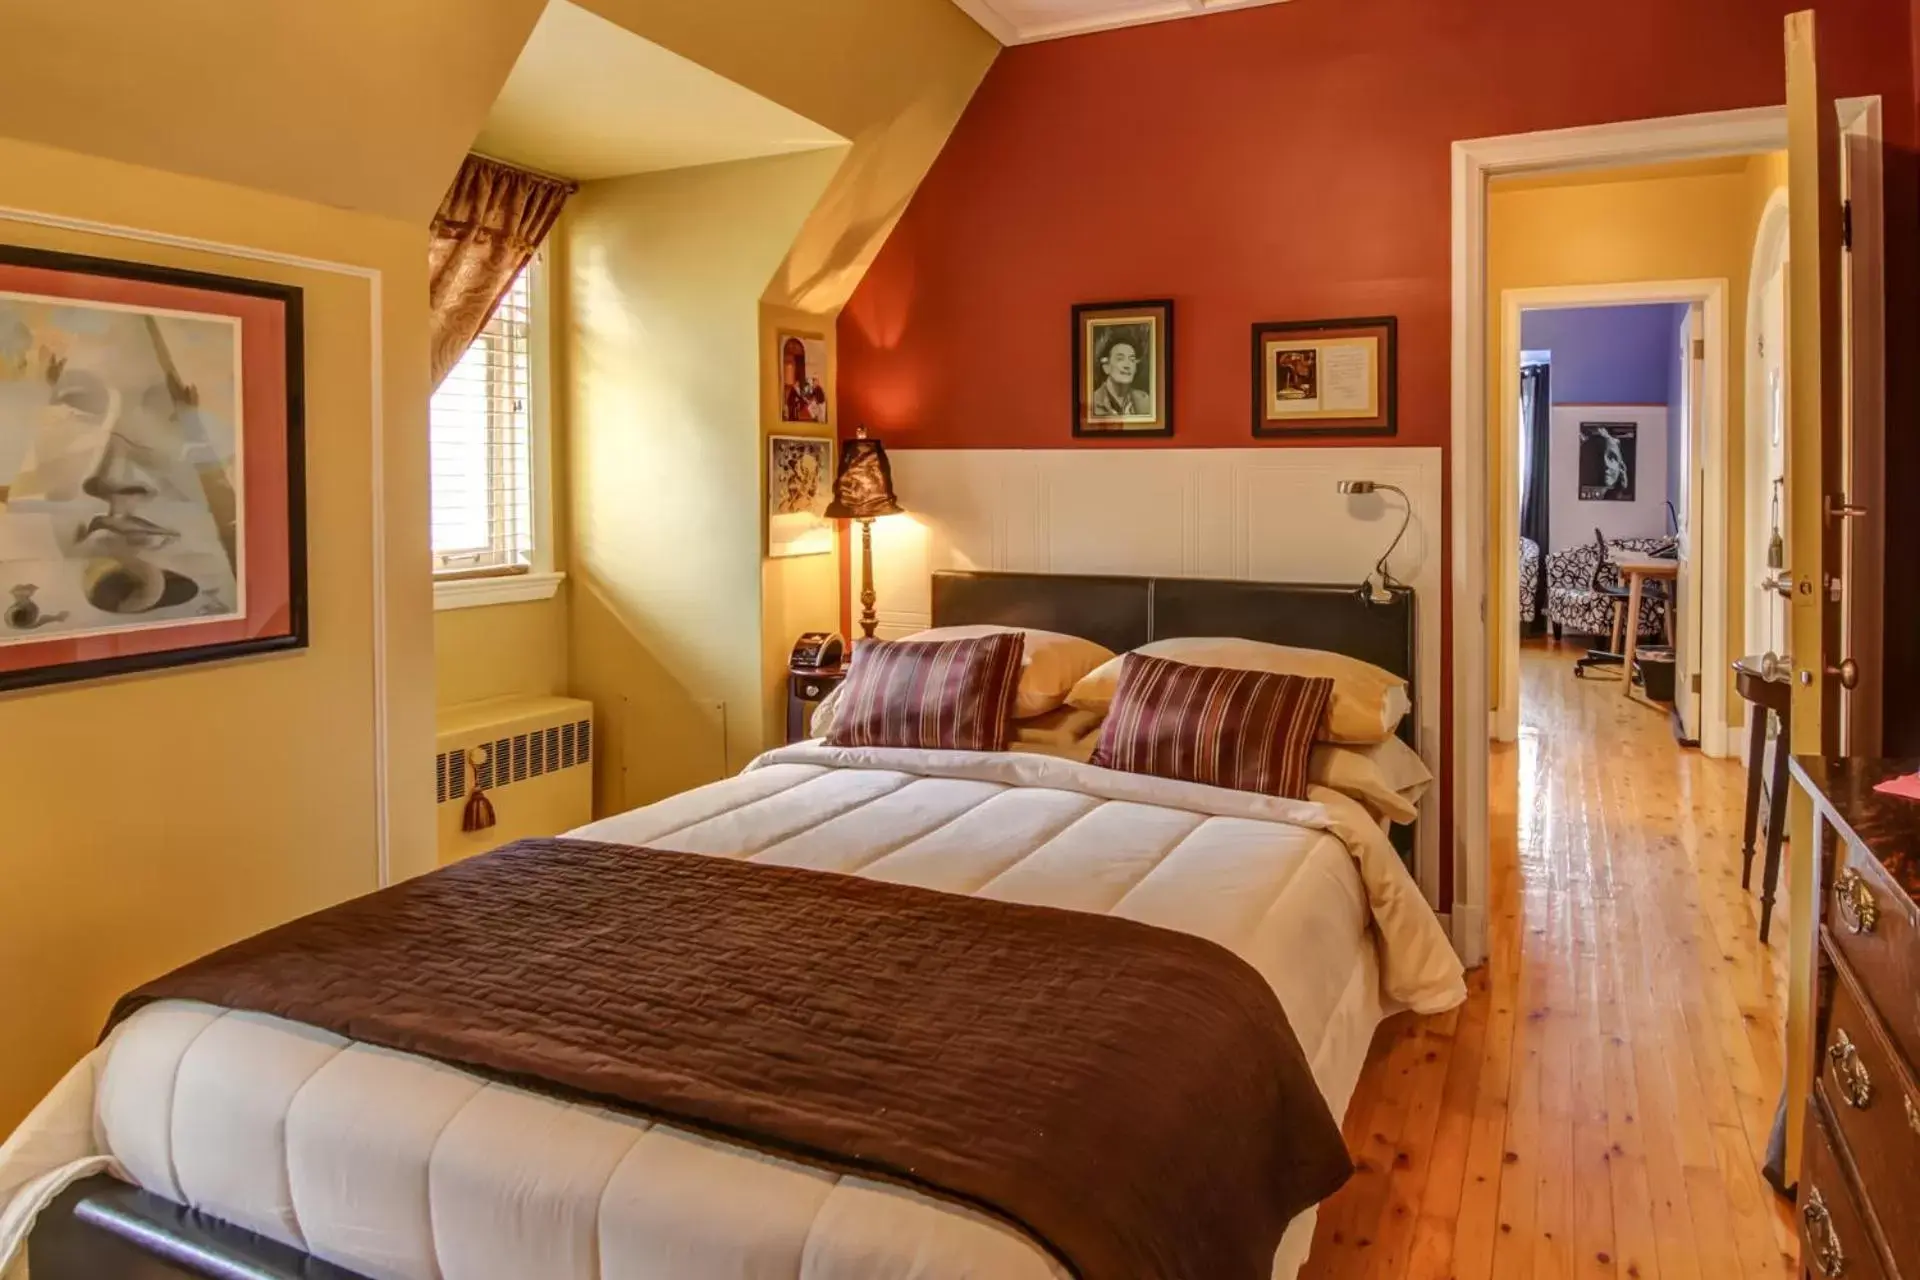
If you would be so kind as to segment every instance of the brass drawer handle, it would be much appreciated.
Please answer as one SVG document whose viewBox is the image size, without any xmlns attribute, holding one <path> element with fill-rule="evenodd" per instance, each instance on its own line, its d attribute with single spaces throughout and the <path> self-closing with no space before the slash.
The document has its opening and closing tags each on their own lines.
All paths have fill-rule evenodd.
<svg viewBox="0 0 1920 1280">
<path fill-rule="evenodd" d="M 1873 1088 L 1869 1074 L 1860 1058 L 1857 1047 L 1843 1029 L 1835 1028 L 1834 1043 L 1828 1047 L 1828 1056 L 1843 1098 L 1848 1105 L 1857 1110 L 1868 1109 L 1873 1097 Z"/>
<path fill-rule="evenodd" d="M 1818 1188 L 1811 1188 L 1802 1212 L 1809 1243 L 1814 1252 L 1813 1263 L 1820 1275 L 1827 1277 L 1840 1277 L 1845 1270 L 1846 1260 L 1824 1198 Z"/>
<path fill-rule="evenodd" d="M 1850 868 L 1841 873 L 1836 882 L 1834 890 L 1837 908 L 1843 923 L 1849 932 L 1856 935 L 1867 935 L 1873 933 L 1878 917 L 1878 906 L 1870 888 L 1858 871 Z"/>
</svg>

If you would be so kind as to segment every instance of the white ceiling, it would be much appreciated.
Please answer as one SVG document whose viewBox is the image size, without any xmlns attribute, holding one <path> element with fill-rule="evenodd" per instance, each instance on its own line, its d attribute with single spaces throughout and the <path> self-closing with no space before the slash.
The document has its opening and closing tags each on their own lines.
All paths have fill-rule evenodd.
<svg viewBox="0 0 1920 1280">
<path fill-rule="evenodd" d="M 483 154 L 559 176 L 589 180 L 812 150 L 845 142 L 839 135 L 619 26 L 565 0 L 552 0 L 520 55 L 473 146 Z"/>
<path fill-rule="evenodd" d="M 955 0 L 956 4 L 1005 45 L 1028 43 L 1120 27 L 1200 16 L 1210 13 L 1283 2 L 1279 0 Z"/>
</svg>

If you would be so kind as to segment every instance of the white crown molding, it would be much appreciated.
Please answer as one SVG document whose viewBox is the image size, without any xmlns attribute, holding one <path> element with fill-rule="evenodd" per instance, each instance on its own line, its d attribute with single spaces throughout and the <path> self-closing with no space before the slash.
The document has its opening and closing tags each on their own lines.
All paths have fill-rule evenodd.
<svg viewBox="0 0 1920 1280">
<path fill-rule="evenodd" d="M 1003 6 L 1017 9 L 1021 0 L 953 0 L 958 6 L 1005 46 L 1060 39 L 1131 26 L 1145 25 L 1285 2 L 1288 0 L 1166 0 L 1147 8 L 1131 8 L 1118 12 L 1105 11 L 1105 0 L 1084 0 L 1090 11 L 1081 16 L 1047 21 L 1024 22 L 1003 12 Z"/>
</svg>

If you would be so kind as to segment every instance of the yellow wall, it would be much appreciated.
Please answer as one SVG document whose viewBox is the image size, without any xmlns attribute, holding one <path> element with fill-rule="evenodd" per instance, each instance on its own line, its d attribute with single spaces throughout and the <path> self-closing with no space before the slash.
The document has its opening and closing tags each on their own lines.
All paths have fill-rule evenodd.
<svg viewBox="0 0 1920 1280">
<path fill-rule="evenodd" d="M 0 1125 L 2 1134 L 93 1041 L 112 999 L 141 980 L 247 934 L 376 885 L 376 812 L 372 502 L 385 501 L 391 814 L 395 873 L 412 874 L 434 865 L 432 782 L 432 640 L 427 581 L 425 236 L 423 227 L 0 138 L 0 205 L 375 268 L 383 273 L 381 349 L 373 351 L 368 284 L 361 279 L 0 219 L 7 242 L 298 284 L 305 290 L 309 566 L 312 647 L 305 652 L 0 697 Z M 372 491 L 371 399 L 375 356 L 382 360 L 386 493 Z"/>
<path fill-rule="evenodd" d="M 763 435 L 836 435 L 843 429 L 838 416 L 836 328 L 833 317 L 762 303 L 760 331 L 762 362 L 760 415 Z M 840 630 L 838 538 L 831 553 L 764 559 L 762 583 L 763 610 L 762 645 L 764 741 L 768 746 L 784 741 L 788 663 L 793 640 L 806 631 L 836 631 Z M 829 410 L 827 426 L 781 422 L 781 385 L 777 361 L 777 335 L 783 331 L 820 337 L 827 345 L 828 366 L 823 375 Z M 764 530 L 767 507 L 764 464 L 761 469 L 761 511 Z"/>
<path fill-rule="evenodd" d="M 569 462 L 570 669 L 574 694 L 593 700 L 601 728 L 595 797 L 602 812 L 630 807 L 737 770 L 765 745 L 768 725 L 764 666 L 762 292 L 846 153 L 838 149 L 585 184 L 574 198 L 566 230 L 567 298 L 560 340 L 570 355 L 562 401 Z"/>
<path fill-rule="evenodd" d="M 545 4 L 545 0 L 361 0 L 138 3 L 131 0 L 32 0 L 4 5 L 4 38 L 0 38 L 0 128 L 13 137 L 401 219 L 424 228 Z"/>
<path fill-rule="evenodd" d="M 603 16 L 851 139 L 835 156 L 830 175 L 792 225 L 753 289 L 761 306 L 761 340 L 754 349 L 727 347 L 750 362 L 721 370 L 721 348 L 703 349 L 701 377 L 748 394 L 759 379 L 763 435 L 779 431 L 772 333 L 780 326 L 823 334 L 832 346 L 836 315 L 887 237 L 998 51 L 998 44 L 947 0 L 816 0 L 801 23 L 780 0 L 586 0 Z M 590 584 L 572 564 L 561 602 L 441 614 L 436 622 L 441 704 L 496 693 L 553 693 L 556 679 L 583 697 L 598 689 L 614 702 L 599 709 L 606 724 L 631 726 L 642 763 L 633 785 L 610 783 L 621 772 L 619 735 L 609 733 L 599 800 L 603 807 L 663 794 L 663 787 L 707 781 L 779 739 L 783 731 L 785 660 L 793 638 L 803 630 L 839 627 L 838 554 L 763 561 L 748 599 L 745 576 L 702 582 L 715 615 L 759 618 L 757 689 L 711 675 L 712 656 L 674 658 L 642 678 L 681 684 L 675 715 L 627 705 L 628 689 L 581 655 L 614 655 L 634 639 L 625 621 L 640 609 L 670 615 L 672 594 L 658 597 L 630 582 L 624 604 L 602 578 Z M 581 330 L 564 318 L 575 305 L 569 294 L 596 288 L 594 264 L 556 267 L 556 385 L 606 395 L 608 369 L 569 374 L 565 363 L 580 354 Z M 728 454 L 729 474 L 695 482 L 727 493 L 714 520 L 689 526 L 705 538 L 716 524 L 731 532 L 764 524 L 764 461 L 738 473 L 744 455 Z M 595 209 L 595 227 L 585 238 L 569 234 L 570 213 L 551 242 L 559 258 L 574 244 L 618 241 L 606 183 L 576 199 L 573 209 Z M 589 463 L 558 462 L 554 471 L 561 517 L 595 506 L 595 496 L 568 491 Z M 552 419 L 556 450 L 569 457 L 579 399 L 563 395 Z M 669 191 L 677 174 L 629 179 L 631 194 Z M 766 227 L 719 228 L 701 243 L 761 236 Z M 700 327 L 707 319 L 657 313 L 656 322 Z M 595 426 L 589 456 L 605 458 L 606 432 Z M 695 734 L 678 750 L 662 738 L 677 729 Z M 714 705 L 731 689 L 725 735 Z M 709 305 L 692 285 L 684 294 L 696 311 Z M 626 283 L 600 281 L 602 303 Z M 707 449 L 695 461 L 715 466 L 721 455 Z M 666 370 L 665 399 L 681 370 Z M 695 218 L 735 216 L 719 206 Z M 768 246 L 756 241 L 750 256 L 759 259 Z M 561 533 L 562 559 L 573 536 Z"/>
<path fill-rule="evenodd" d="M 1745 336 L 1749 272 L 1760 215 L 1786 160 L 1785 154 L 1494 183 L 1488 213 L 1489 439 L 1491 521 L 1489 599 L 1506 603 L 1518 597 L 1505 548 L 1519 533 L 1502 527 L 1507 515 L 1501 498 L 1516 481 L 1515 445 L 1503 416 L 1503 292 L 1507 289 L 1721 278 L 1728 284 L 1726 460 L 1727 635 L 1738 638 L 1744 625 L 1744 524 Z M 1495 643 L 1489 646 L 1490 687 L 1497 702 L 1502 690 L 1502 653 Z M 1739 723 L 1741 703 L 1728 693 L 1731 722 Z"/>
</svg>

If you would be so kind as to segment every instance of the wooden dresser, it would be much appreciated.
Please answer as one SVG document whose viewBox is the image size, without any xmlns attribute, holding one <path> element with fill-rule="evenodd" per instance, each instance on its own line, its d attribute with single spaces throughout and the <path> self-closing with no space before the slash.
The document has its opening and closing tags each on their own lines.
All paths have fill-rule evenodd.
<svg viewBox="0 0 1920 1280">
<path fill-rule="evenodd" d="M 1920 762 L 1800 757 L 1793 762 L 1793 778 L 1814 799 L 1816 875 L 1822 889 L 1816 982 L 1818 1069 L 1807 1117 L 1798 1200 L 1803 1272 L 1808 1276 L 1892 1280 L 1920 1280 L 1920 1090 L 1915 1070 L 1920 1058 L 1920 803 L 1875 793 L 1876 784 L 1920 768 Z"/>
</svg>

